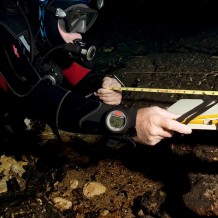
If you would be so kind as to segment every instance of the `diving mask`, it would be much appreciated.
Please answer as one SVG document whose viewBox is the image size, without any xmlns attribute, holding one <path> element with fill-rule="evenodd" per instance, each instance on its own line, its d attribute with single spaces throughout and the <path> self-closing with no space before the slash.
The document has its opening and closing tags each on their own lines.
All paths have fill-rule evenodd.
<svg viewBox="0 0 218 218">
<path fill-rule="evenodd" d="M 97 18 L 98 12 L 95 10 L 88 7 L 87 5 L 83 4 L 77 4 L 69 7 L 64 10 L 60 8 L 52 8 L 54 7 L 48 5 L 46 9 L 54 12 L 56 17 L 59 18 L 58 21 L 58 25 L 62 30 L 62 31 L 70 33 L 84 33 L 88 30 L 89 30 Z"/>
</svg>

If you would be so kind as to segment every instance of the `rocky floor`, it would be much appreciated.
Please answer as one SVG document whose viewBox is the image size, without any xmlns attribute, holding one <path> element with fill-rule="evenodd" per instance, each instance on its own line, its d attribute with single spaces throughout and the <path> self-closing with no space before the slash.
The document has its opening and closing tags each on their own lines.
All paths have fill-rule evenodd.
<svg viewBox="0 0 218 218">
<path fill-rule="evenodd" d="M 84 135 L 64 132 L 60 132 L 63 142 L 59 142 L 48 127 L 42 130 L 37 124 L 32 130 L 27 130 L 24 135 L 17 140 L 2 143 L 0 150 L 0 217 L 45 218 L 74 218 L 131 218 L 135 217 L 140 218 L 181 218 L 216 217 L 218 213 L 218 179 L 217 162 L 218 158 L 217 131 L 195 131 L 189 136 L 174 135 L 172 139 L 163 141 L 155 147 L 148 147 L 121 140 L 121 141 L 103 136 Z M 126 17 L 118 16 L 117 9 L 113 7 L 115 18 L 110 20 L 109 12 L 105 10 L 106 20 L 98 22 L 96 26 L 90 33 L 91 40 L 97 45 L 97 52 L 93 69 L 118 77 L 126 86 L 137 87 L 192 89 L 217 90 L 218 60 L 218 27 L 211 22 L 185 22 L 180 25 L 170 25 L 156 24 L 143 21 L 137 22 Z M 179 99 L 190 98 L 202 98 L 202 96 L 190 96 L 174 94 L 144 93 L 124 92 L 122 104 L 137 108 L 144 106 L 156 105 L 167 108 Z"/>
</svg>

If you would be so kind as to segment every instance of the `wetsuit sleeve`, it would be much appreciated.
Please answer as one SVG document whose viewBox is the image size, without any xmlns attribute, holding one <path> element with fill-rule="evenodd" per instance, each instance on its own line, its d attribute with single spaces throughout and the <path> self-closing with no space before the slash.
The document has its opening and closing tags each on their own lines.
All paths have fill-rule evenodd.
<svg viewBox="0 0 218 218">
<path fill-rule="evenodd" d="M 76 62 L 72 62 L 68 67 L 63 70 L 63 73 L 64 77 L 68 84 L 69 84 L 73 87 L 74 91 L 75 91 L 83 95 L 88 95 L 96 91 L 102 86 L 102 82 L 105 75 L 103 73 L 99 73 L 95 72 L 88 68 Z"/>
<path fill-rule="evenodd" d="M 105 117 L 108 112 L 114 108 L 118 108 L 124 110 L 129 120 L 128 127 L 122 134 L 128 134 L 129 129 L 135 128 L 135 124 L 136 110 L 125 109 L 120 106 L 112 106 L 104 104 L 99 101 L 88 99 L 74 92 L 62 88 L 62 87 L 51 85 L 46 84 L 48 83 L 41 81 L 43 82 L 39 83 L 29 95 L 18 99 L 18 105 L 25 107 L 25 111 L 27 114 L 28 118 L 41 121 L 48 124 L 51 128 L 55 128 L 71 132 L 75 132 L 93 134 L 111 134 L 107 129 L 105 123 Z"/>
<path fill-rule="evenodd" d="M 63 102 L 59 112 L 59 128 L 68 128 L 65 130 L 76 132 L 79 130 L 85 133 L 99 134 L 111 134 L 106 125 L 106 118 L 108 113 L 113 110 L 120 110 L 124 112 L 128 119 L 127 126 L 124 131 L 116 135 L 126 135 L 124 134 L 130 135 L 134 132 L 135 128 L 136 120 L 136 109 L 125 108 L 122 106 L 113 106 L 105 104 L 101 102 L 86 98 L 82 98 L 76 95 L 71 92 L 65 99 Z M 72 103 L 76 97 L 78 105 L 72 104 Z M 69 115 L 73 113 L 73 116 L 69 116 Z M 77 125 L 72 125 L 73 122 Z"/>
<path fill-rule="evenodd" d="M 106 76 L 102 73 L 98 73 L 94 71 L 90 71 L 74 88 L 75 91 L 81 94 L 86 96 L 95 92 L 100 88 L 102 87 L 103 79 Z"/>
</svg>

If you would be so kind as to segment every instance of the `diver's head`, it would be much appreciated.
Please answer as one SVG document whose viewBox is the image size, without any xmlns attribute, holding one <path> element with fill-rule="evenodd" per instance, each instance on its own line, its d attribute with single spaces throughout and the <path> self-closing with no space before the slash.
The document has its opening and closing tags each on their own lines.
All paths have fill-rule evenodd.
<svg viewBox="0 0 218 218">
<path fill-rule="evenodd" d="M 52 0 L 44 6 L 45 10 L 45 14 L 44 21 L 45 28 L 44 29 L 48 40 L 52 46 L 56 46 L 64 43 L 65 42 L 67 43 L 71 42 L 71 43 L 78 39 L 82 39 L 81 34 L 86 33 L 92 26 L 96 19 L 98 14 L 97 10 L 90 8 L 91 0 Z M 103 0 L 98 1 L 95 3 L 103 2 Z"/>
</svg>

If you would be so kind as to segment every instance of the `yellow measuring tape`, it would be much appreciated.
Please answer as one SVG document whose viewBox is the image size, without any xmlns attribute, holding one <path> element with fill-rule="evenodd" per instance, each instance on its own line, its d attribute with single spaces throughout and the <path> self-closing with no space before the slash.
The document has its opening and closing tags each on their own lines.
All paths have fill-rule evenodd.
<svg viewBox="0 0 218 218">
<path fill-rule="evenodd" d="M 171 89 L 167 89 L 149 88 L 131 87 L 109 87 L 110 90 L 125 91 L 138 92 L 142 92 L 159 93 L 177 94 L 181 94 L 198 95 L 209 95 L 218 96 L 218 91 L 200 90 L 189 90 Z"/>
</svg>

